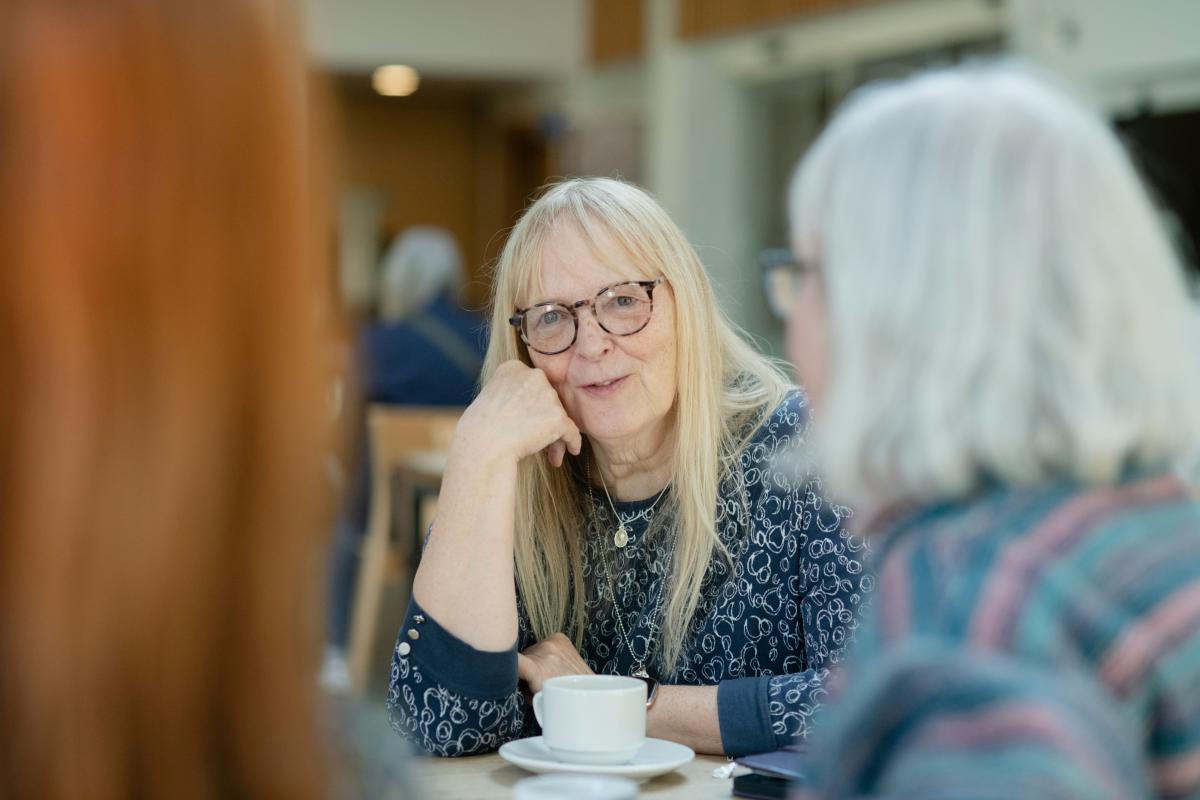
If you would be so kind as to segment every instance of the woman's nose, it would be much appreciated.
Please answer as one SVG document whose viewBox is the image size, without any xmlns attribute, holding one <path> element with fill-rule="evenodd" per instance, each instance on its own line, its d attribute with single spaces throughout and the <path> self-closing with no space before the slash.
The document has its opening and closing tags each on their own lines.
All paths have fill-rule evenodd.
<svg viewBox="0 0 1200 800">
<path fill-rule="evenodd" d="M 592 359 L 602 356 L 612 348 L 612 336 L 600 326 L 594 314 L 589 308 L 579 315 L 579 331 L 575 347 L 580 356 Z"/>
</svg>

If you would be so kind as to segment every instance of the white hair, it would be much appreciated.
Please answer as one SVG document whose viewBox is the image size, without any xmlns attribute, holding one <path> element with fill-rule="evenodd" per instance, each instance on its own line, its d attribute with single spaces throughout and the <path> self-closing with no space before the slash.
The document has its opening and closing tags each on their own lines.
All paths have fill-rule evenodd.
<svg viewBox="0 0 1200 800">
<path fill-rule="evenodd" d="M 443 294 L 458 294 L 465 282 L 461 253 L 452 235 L 439 227 L 415 226 L 405 230 L 394 239 L 383 259 L 379 291 L 379 315 L 383 320 L 391 322 L 399 321 L 424 308 Z"/>
<path fill-rule="evenodd" d="M 830 374 L 816 433 L 823 468 L 835 490 L 856 501 L 931 500 L 962 495 L 989 478 L 1020 485 L 1062 479 L 1105 484 L 1130 467 L 1167 466 L 1193 455 L 1200 440 L 1200 335 L 1178 261 L 1125 151 L 1100 117 L 1025 68 L 1009 64 L 936 71 L 856 93 L 802 161 L 791 186 L 790 207 L 793 243 L 800 254 L 816 260 L 828 310 Z"/>
</svg>

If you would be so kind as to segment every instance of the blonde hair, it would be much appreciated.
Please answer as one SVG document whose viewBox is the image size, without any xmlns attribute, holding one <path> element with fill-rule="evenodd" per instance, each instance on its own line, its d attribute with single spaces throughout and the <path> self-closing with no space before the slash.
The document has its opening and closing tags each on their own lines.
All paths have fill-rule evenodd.
<svg viewBox="0 0 1200 800">
<path fill-rule="evenodd" d="M 571 179 L 551 186 L 524 214 L 510 234 L 496 267 L 492 315 L 492 335 L 482 377 L 485 385 L 500 364 L 515 358 L 531 365 L 527 350 L 507 320 L 520 302 L 539 289 L 543 250 L 559 225 L 574 225 L 591 242 L 598 259 L 611 257 L 594 244 L 604 234 L 622 248 L 644 278 L 665 277 L 676 301 L 676 394 L 674 410 L 674 473 L 670 501 L 678 522 L 674 568 L 664 610 L 657 660 L 666 672 L 674 671 L 699 599 L 700 587 L 715 551 L 723 552 L 715 528 L 719 482 L 734 466 L 746 435 L 781 401 L 788 387 L 775 365 L 753 350 L 719 309 L 703 265 L 681 231 L 648 193 L 630 184 L 610 179 Z M 539 639 L 564 630 L 580 644 L 587 623 L 582 558 L 582 535 L 588 528 L 587 503 L 579 494 L 580 459 L 568 459 L 568 469 L 553 469 L 544 454 L 521 461 L 517 489 L 515 559 L 518 586 L 534 633 Z"/>
<path fill-rule="evenodd" d="M 791 193 L 792 238 L 800 251 L 811 250 L 820 265 L 829 313 L 831 374 L 816 437 L 823 467 L 833 489 L 855 500 L 935 499 L 962 495 L 988 477 L 1020 485 L 1059 478 L 1099 484 L 1116 480 L 1126 466 L 1166 465 L 1193 450 L 1200 439 L 1200 387 L 1196 312 L 1187 297 L 1180 267 L 1130 161 L 1106 124 L 1063 92 L 1013 64 L 933 72 L 892 85 L 867 88 L 849 102 L 798 167 Z"/>
</svg>

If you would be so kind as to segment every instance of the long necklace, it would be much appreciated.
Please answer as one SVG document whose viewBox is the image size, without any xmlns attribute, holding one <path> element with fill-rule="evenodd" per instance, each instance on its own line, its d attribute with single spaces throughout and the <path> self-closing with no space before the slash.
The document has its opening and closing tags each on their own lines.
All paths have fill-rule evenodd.
<svg viewBox="0 0 1200 800">
<path fill-rule="evenodd" d="M 615 583 L 608 565 L 607 548 L 602 542 L 598 546 L 601 552 L 601 567 L 613 606 L 613 611 L 620 634 L 634 661 L 632 677 L 650 677 L 645 666 L 650 655 L 650 651 L 659 629 L 658 619 L 665 592 L 666 582 L 670 572 L 675 548 L 671 549 L 656 600 L 647 618 L 649 627 L 646 646 L 641 656 L 635 651 L 632 640 L 624 624 L 623 616 L 618 606 L 618 601 L 615 591 Z M 590 479 L 590 465 L 585 460 L 585 469 L 587 478 L 590 504 L 595 520 L 595 498 Z M 610 509 L 612 506 L 611 497 L 609 499 Z"/>
<path fill-rule="evenodd" d="M 605 495 L 618 526 L 613 535 L 614 545 L 619 548 L 624 548 L 628 542 L 629 537 L 625 522 L 617 510 L 607 489 L 606 482 L 602 470 L 599 470 Z M 651 505 L 644 513 L 648 515 L 668 491 L 664 488 Z M 592 491 L 590 479 L 590 464 L 585 462 L 590 495 Z"/>
</svg>

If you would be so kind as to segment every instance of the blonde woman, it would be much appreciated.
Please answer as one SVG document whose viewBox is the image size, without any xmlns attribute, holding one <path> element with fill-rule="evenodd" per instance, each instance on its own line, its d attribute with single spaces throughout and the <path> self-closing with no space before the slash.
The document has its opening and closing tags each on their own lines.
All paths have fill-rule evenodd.
<svg viewBox="0 0 1200 800">
<path fill-rule="evenodd" d="M 1013 66 L 942 71 L 863 91 L 841 112 L 800 166 L 792 191 L 792 231 L 799 267 L 777 282 L 776 303 L 789 312 L 789 348 L 813 399 L 813 430 L 831 490 L 858 503 L 870 523 L 880 585 L 838 682 L 847 688 L 829 708 L 808 772 L 820 797 L 1200 798 L 1200 502 L 1174 469 L 1200 448 L 1200 378 L 1196 310 L 1187 295 L 1179 266 L 1127 155 L 1103 121 L 1060 90 Z"/>
<path fill-rule="evenodd" d="M 860 568 L 861 544 L 845 534 L 846 508 L 825 502 L 816 476 L 795 474 L 775 458 L 803 445 L 804 399 L 743 341 L 718 310 L 705 271 L 681 232 L 646 192 L 617 180 L 587 179 L 556 184 L 531 206 L 513 230 L 499 261 L 483 389 L 458 426 L 444 480 L 439 510 L 414 582 L 413 600 L 395 651 L 388 703 L 394 726 L 434 754 L 457 755 L 494 749 L 507 740 L 532 734 L 534 723 L 519 689 L 536 691 L 549 676 L 595 672 L 638 676 L 649 682 L 648 735 L 683 742 L 702 752 L 735 754 L 774 749 L 805 734 L 826 672 L 847 639 L 869 581 Z"/>
</svg>

